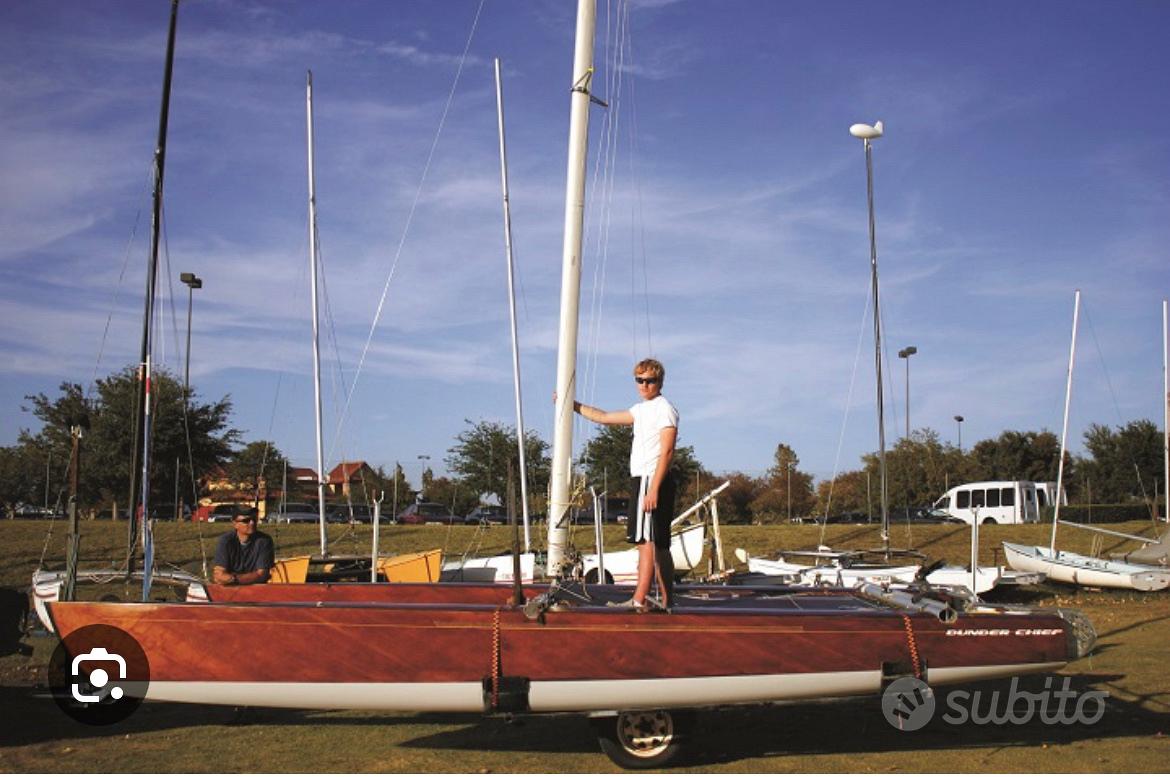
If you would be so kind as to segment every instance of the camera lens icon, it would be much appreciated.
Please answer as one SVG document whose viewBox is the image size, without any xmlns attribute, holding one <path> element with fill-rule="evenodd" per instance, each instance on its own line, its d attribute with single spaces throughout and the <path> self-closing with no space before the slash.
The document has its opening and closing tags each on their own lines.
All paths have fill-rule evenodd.
<svg viewBox="0 0 1170 777">
<path fill-rule="evenodd" d="M 64 636 L 54 651 L 48 669 L 49 683 L 55 701 L 62 712 L 80 722 L 92 725 L 109 725 L 126 719 L 139 707 L 148 694 L 149 682 L 149 665 L 142 647 L 127 633 L 110 625 L 94 624 L 74 631 Z"/>
<path fill-rule="evenodd" d="M 89 673 L 88 678 L 83 677 L 88 665 L 106 663 L 116 664 L 118 679 L 126 680 L 127 674 L 126 661 L 124 657 L 99 646 L 74 658 L 72 664 L 72 674 L 75 679 L 86 679 L 86 683 L 75 682 L 71 684 L 71 693 L 74 699 L 83 703 L 101 702 L 103 696 L 107 694 L 114 700 L 120 700 L 124 694 L 123 689 L 117 685 L 107 688 L 110 683 L 109 673 L 100 666 L 96 666 Z M 83 685 L 88 685 L 87 691 L 92 689 L 93 693 L 83 693 Z"/>
</svg>

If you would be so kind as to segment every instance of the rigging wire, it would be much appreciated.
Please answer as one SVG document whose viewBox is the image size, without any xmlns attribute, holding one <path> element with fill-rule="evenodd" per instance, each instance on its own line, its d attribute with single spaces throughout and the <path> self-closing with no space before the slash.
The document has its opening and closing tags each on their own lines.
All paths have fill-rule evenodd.
<svg viewBox="0 0 1170 777">
<path fill-rule="evenodd" d="M 1110 396 L 1117 421 L 1119 432 L 1123 427 L 1123 421 L 1117 396 L 1112 383 L 1109 370 L 1087 306 L 1082 305 L 1086 322 L 1102 367 L 1102 371 Z M 1149 502 L 1139 466 L 1131 448 L 1126 447 L 1127 456 L 1134 469 L 1138 485 L 1141 492 L 1143 502 Z"/>
<path fill-rule="evenodd" d="M 346 393 L 344 406 L 338 418 L 338 427 L 335 433 L 335 440 L 331 450 L 336 447 L 336 437 L 340 435 L 340 429 L 348 415 L 354 391 L 364 366 L 375 333 L 384 310 L 391 282 L 395 275 L 437 148 L 447 118 L 479 23 L 485 0 L 480 0 L 442 113 L 439 124 L 427 155 L 423 170 L 406 219 L 376 310 L 375 316 L 360 355 L 353 379 Z"/>
<path fill-rule="evenodd" d="M 834 468 L 825 505 L 825 520 L 821 522 L 819 544 L 823 545 L 825 541 L 829 515 L 831 511 L 832 498 L 836 480 L 840 470 L 840 461 L 843 449 L 846 430 L 861 359 L 861 352 L 865 337 L 870 309 L 871 296 L 868 291 L 869 280 L 865 279 L 867 290 L 860 323 L 851 378 L 834 462 Z"/>
</svg>

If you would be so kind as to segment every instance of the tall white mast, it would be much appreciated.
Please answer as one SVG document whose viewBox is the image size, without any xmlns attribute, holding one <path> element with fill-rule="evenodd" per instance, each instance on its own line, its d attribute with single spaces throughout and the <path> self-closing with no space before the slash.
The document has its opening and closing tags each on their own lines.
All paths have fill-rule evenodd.
<svg viewBox="0 0 1170 777">
<path fill-rule="evenodd" d="M 318 241 L 315 196 L 315 176 L 312 95 L 312 73 L 308 70 L 306 99 L 307 117 L 309 212 L 310 268 L 312 316 L 312 339 L 316 452 L 320 550 L 322 556 L 327 555 L 324 488 L 325 479 L 322 432 L 322 413 L 319 344 L 319 322 L 317 285 L 318 271 L 318 258 L 317 251 Z"/>
<path fill-rule="evenodd" d="M 1164 469 L 1163 492 L 1165 496 L 1167 506 L 1163 517 L 1164 521 L 1170 522 L 1170 341 L 1170 329 L 1168 329 L 1168 302 L 1164 299 L 1162 308 L 1163 316 L 1163 362 L 1164 384 L 1163 406 L 1164 414 Z"/>
<path fill-rule="evenodd" d="M 529 523 L 525 434 L 523 419 L 520 368 L 514 283 L 514 266 L 512 244 L 509 189 L 507 167 L 502 83 L 500 59 L 494 59 L 498 118 L 505 243 L 511 338 L 515 406 L 517 422 L 517 441 L 519 460 L 522 514 L 525 553 L 531 550 Z"/>
<path fill-rule="evenodd" d="M 1074 302 L 1074 312 L 1071 341 L 1066 383 L 1066 394 L 1063 418 L 1060 454 L 1058 465 L 1058 472 L 1053 523 L 1050 542 L 1050 553 L 1055 557 L 1055 542 L 1063 491 L 1063 477 L 1065 453 L 1067 449 L 1067 436 L 1071 397 L 1071 390 L 1075 359 L 1076 343 L 1079 319 L 1080 289 L 1075 291 Z"/>
<path fill-rule="evenodd" d="M 593 72 L 593 51 L 596 9 L 594 0 L 579 0 L 571 96 L 571 108 L 567 176 L 557 369 L 551 492 L 548 526 L 548 550 L 546 574 L 557 577 L 563 563 L 568 533 L 566 522 L 570 505 L 572 433 L 575 388 L 583 224 L 584 216 L 590 89 Z"/>
</svg>

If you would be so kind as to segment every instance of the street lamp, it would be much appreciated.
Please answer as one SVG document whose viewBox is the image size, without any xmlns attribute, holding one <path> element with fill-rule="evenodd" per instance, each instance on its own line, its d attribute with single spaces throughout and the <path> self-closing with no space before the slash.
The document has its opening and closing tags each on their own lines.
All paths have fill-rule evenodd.
<svg viewBox="0 0 1170 777">
<path fill-rule="evenodd" d="M 966 419 L 961 415 L 955 415 L 953 419 L 957 422 L 958 434 L 958 447 L 961 454 L 962 451 L 961 428 L 962 422 Z"/>
<path fill-rule="evenodd" d="M 874 208 L 872 157 L 872 140 L 882 137 L 884 128 L 882 122 L 878 121 L 873 126 L 861 123 L 852 125 L 849 130 L 851 135 L 863 140 L 866 163 L 869 234 L 871 254 L 871 279 L 873 303 L 875 352 L 876 392 L 878 415 L 880 490 L 880 502 L 882 522 L 882 538 L 888 550 L 889 544 L 888 500 L 885 455 L 884 414 L 883 385 L 881 358 L 881 337 Z"/>
<path fill-rule="evenodd" d="M 185 272 L 180 274 L 180 280 L 189 288 L 189 298 L 187 322 L 187 332 L 184 383 L 185 397 L 189 388 L 189 368 L 190 362 L 191 328 L 193 300 L 193 290 L 201 288 L 204 282 L 193 273 Z"/>
<path fill-rule="evenodd" d="M 429 464 L 425 463 L 431 461 L 431 456 L 429 455 L 421 454 L 416 457 L 420 462 L 424 462 L 420 467 L 420 478 L 419 482 L 420 486 L 417 496 L 416 501 L 421 501 L 423 497 L 425 485 L 423 481 L 425 472 Z"/>
<path fill-rule="evenodd" d="M 909 376 L 909 367 L 910 361 L 909 357 L 917 353 L 917 346 L 909 346 L 898 351 L 898 357 L 904 359 L 906 363 L 905 401 L 906 429 L 906 438 L 909 439 L 910 435 L 910 422 L 909 407 L 910 403 Z"/>
</svg>

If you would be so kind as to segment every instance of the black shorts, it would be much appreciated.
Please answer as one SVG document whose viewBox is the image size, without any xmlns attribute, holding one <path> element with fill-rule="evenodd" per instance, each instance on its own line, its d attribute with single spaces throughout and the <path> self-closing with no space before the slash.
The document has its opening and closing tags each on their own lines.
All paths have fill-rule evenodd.
<svg viewBox="0 0 1170 777">
<path fill-rule="evenodd" d="M 650 538 L 658 548 L 669 549 L 671 542 L 670 525 L 674 515 L 676 488 L 674 477 L 668 474 L 659 487 L 658 504 L 647 521 L 638 514 L 641 501 L 643 477 L 633 478 L 631 484 L 630 513 L 627 524 L 627 541 L 638 545 Z"/>
</svg>

